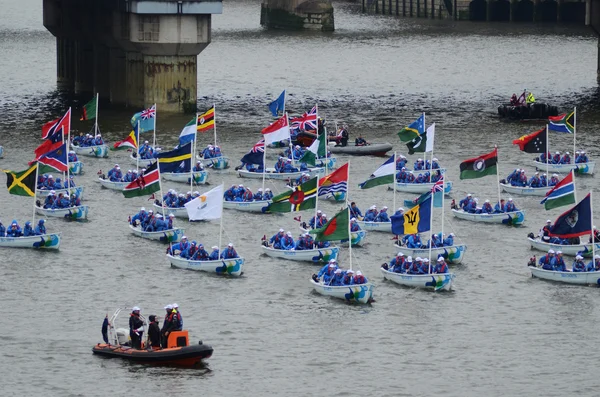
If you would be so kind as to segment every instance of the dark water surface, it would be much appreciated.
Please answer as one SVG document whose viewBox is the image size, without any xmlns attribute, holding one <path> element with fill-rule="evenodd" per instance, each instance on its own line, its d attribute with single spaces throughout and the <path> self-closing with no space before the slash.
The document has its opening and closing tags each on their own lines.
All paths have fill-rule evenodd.
<svg viewBox="0 0 600 397">
<path fill-rule="evenodd" d="M 331 395 L 430 396 L 597 395 L 595 339 L 599 306 L 598 289 L 554 284 L 532 279 L 525 265 L 531 253 L 525 235 L 561 213 L 560 209 L 545 213 L 536 199 L 515 197 L 517 205 L 527 210 L 526 226 L 517 229 L 455 220 L 445 212 L 444 231 L 453 231 L 468 247 L 464 263 L 457 267 L 456 292 L 443 294 L 407 289 L 382 280 L 378 267 L 394 253 L 389 235 L 370 233 L 366 247 L 353 250 L 354 262 L 375 284 L 376 303 L 362 308 L 310 293 L 309 277 L 317 268 L 305 263 L 283 262 L 260 256 L 260 238 L 282 227 L 297 234 L 297 224 L 290 215 L 270 216 L 225 212 L 223 243 L 231 241 L 246 259 L 246 275 L 236 280 L 171 269 L 164 258 L 165 246 L 129 235 L 126 217 L 149 203 L 145 198 L 125 200 L 120 193 L 101 189 L 95 181 L 96 171 L 117 164 L 130 169 L 126 153 L 119 152 L 106 159 L 84 159 L 86 174 L 77 181 L 86 188 L 84 203 L 90 206 L 89 223 L 71 223 L 50 219 L 47 229 L 63 233 L 60 252 L 3 249 L 0 270 L 0 298 L 5 312 L 0 350 L 1 395 L 103 396 L 183 394 L 281 396 Z M 237 160 L 259 139 L 257 132 L 271 120 L 264 104 L 286 87 L 290 113 L 306 111 L 318 100 L 320 112 L 329 120 L 349 123 L 352 135 L 361 132 L 370 140 L 389 141 L 400 154 L 407 152 L 394 133 L 424 110 L 437 127 L 435 155 L 448 168 L 456 199 L 471 191 L 482 200 L 497 197 L 495 178 L 458 181 L 458 162 L 499 147 L 501 178 L 518 166 L 533 171 L 527 154 L 520 153 L 510 142 L 537 126 L 503 123 L 494 118 L 496 104 L 527 87 L 540 99 L 565 109 L 578 105 L 578 148 L 585 148 L 594 159 L 600 155 L 597 133 L 600 123 L 596 77 L 597 39 L 585 28 L 536 25 L 459 23 L 361 15 L 359 5 L 335 2 L 336 33 L 266 32 L 259 27 L 260 1 L 224 2 L 224 14 L 213 18 L 213 42 L 199 57 L 199 89 L 201 107 L 216 103 L 219 140 L 226 154 Z M 0 142 L 6 149 L 0 168 L 23 170 L 39 142 L 39 125 L 81 100 L 55 91 L 55 40 L 42 26 L 41 1 L 0 0 Z M 206 370 L 150 368 L 92 356 L 90 349 L 99 339 L 103 315 L 122 305 L 140 305 L 145 314 L 162 314 L 163 305 L 178 302 L 193 340 L 202 339 L 216 349 Z M 356 186 L 384 161 L 377 158 L 339 158 L 351 161 L 351 197 L 363 210 L 372 204 L 392 206 L 393 195 L 382 187 L 358 192 Z M 108 142 L 125 138 L 133 109 L 121 110 L 100 107 L 100 126 Z M 31 217 L 32 200 L 12 195 L 0 188 L 0 218 L 6 223 L 16 217 L 22 224 Z M 158 144 L 169 148 L 190 116 L 162 114 L 158 109 Z M 218 243 L 218 222 L 183 224 L 189 237 L 210 246 Z M 243 183 L 256 190 L 258 183 L 241 180 L 231 171 L 210 173 L 210 183 Z M 572 136 L 551 135 L 551 150 L 572 150 Z M 596 177 L 577 178 L 578 197 L 598 186 Z M 332 216 L 341 205 L 322 202 L 322 210 Z M 163 187 L 187 191 L 185 185 L 166 182 Z M 74 120 L 73 130 L 87 130 L 89 125 Z M 435 229 L 441 228 L 441 210 L 436 210 Z M 213 140 L 211 134 L 199 138 L 203 145 Z M 276 181 L 270 187 L 279 192 L 284 184 Z M 398 194 L 397 202 L 413 196 Z"/>
</svg>

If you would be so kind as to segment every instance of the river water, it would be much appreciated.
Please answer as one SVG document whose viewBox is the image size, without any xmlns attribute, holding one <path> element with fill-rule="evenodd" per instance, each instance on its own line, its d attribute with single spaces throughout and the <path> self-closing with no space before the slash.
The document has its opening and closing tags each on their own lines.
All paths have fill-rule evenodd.
<svg viewBox="0 0 600 397">
<path fill-rule="evenodd" d="M 236 280 L 171 269 L 164 258 L 165 246 L 134 237 L 127 231 L 127 216 L 150 204 L 145 198 L 124 199 L 120 194 L 101 189 L 94 180 L 97 172 L 118 163 L 129 169 L 127 153 L 119 152 L 106 159 L 84 158 L 86 174 L 77 179 L 86 189 L 84 202 L 90 206 L 89 223 L 69 223 L 51 219 L 47 229 L 63 233 L 60 252 L 3 249 L 0 270 L 0 299 L 4 308 L 0 367 L 3 395 L 99 396 L 184 394 L 281 396 L 332 395 L 418 396 L 597 395 L 593 342 L 600 313 L 598 289 L 554 284 L 532 279 L 525 263 L 532 254 L 525 239 L 528 231 L 537 231 L 546 219 L 556 219 L 561 208 L 545 213 L 535 198 L 515 198 L 517 205 L 527 210 L 526 226 L 515 229 L 455 220 L 445 211 L 444 230 L 469 245 L 464 263 L 456 268 L 456 290 L 451 293 L 434 293 L 403 288 L 382 280 L 378 267 L 393 256 L 392 242 L 387 234 L 370 234 L 364 248 L 353 249 L 353 264 L 375 283 L 376 304 L 359 307 L 313 294 L 309 286 L 310 274 L 319 269 L 308 264 L 278 261 L 260 255 L 260 238 L 281 228 L 298 232 L 292 215 L 268 216 L 225 212 L 223 243 L 231 241 L 246 259 L 246 275 Z M 497 197 L 495 178 L 458 181 L 458 164 L 464 159 L 483 154 L 498 144 L 501 178 L 517 167 L 529 166 L 530 155 L 519 152 L 510 141 L 539 126 L 500 122 L 495 116 L 497 104 L 524 88 L 564 110 L 578 105 L 577 144 L 597 159 L 600 152 L 595 134 L 600 126 L 599 94 L 596 81 L 597 39 L 584 27 L 539 25 L 459 23 L 362 15 L 358 4 L 335 2 L 336 31 L 332 33 L 267 32 L 259 26 L 260 4 L 254 0 L 224 3 L 224 14 L 213 18 L 213 42 L 199 57 L 199 107 L 216 103 L 219 140 L 226 154 L 237 161 L 259 138 L 258 131 L 271 120 L 265 104 L 287 88 L 287 109 L 294 114 L 308 110 L 318 101 L 320 113 L 330 121 L 348 122 L 352 136 L 361 132 L 370 141 L 390 141 L 401 154 L 407 150 L 394 133 L 426 110 L 428 123 L 437 122 L 435 155 L 448 170 L 455 199 L 471 192 L 481 199 Z M 6 148 L 0 168 L 22 170 L 38 143 L 41 123 L 90 98 L 74 98 L 55 90 L 55 40 L 42 26 L 41 2 L 0 0 L 0 144 Z M 194 344 L 199 338 L 216 349 L 205 370 L 150 368 L 92 356 L 90 348 L 101 339 L 100 328 L 104 315 L 121 306 L 141 305 L 144 314 L 162 314 L 163 305 L 177 301 Z M 350 197 L 364 210 L 372 204 L 393 206 L 393 195 L 382 187 L 361 191 L 356 188 L 384 159 L 339 157 L 340 162 L 351 160 Z M 115 109 L 100 107 L 100 127 L 109 143 L 127 137 L 129 117 L 139 109 Z M 14 218 L 23 223 L 31 217 L 31 199 L 10 195 L 0 188 L 0 218 L 6 223 Z M 166 148 L 174 144 L 189 115 L 162 115 L 159 108 L 157 141 Z M 219 222 L 183 224 L 189 237 L 210 246 L 218 243 Z M 240 180 L 232 170 L 209 175 L 211 184 L 244 183 L 255 190 L 259 185 Z M 551 150 L 572 150 L 572 136 L 551 134 Z M 576 178 L 579 198 L 597 186 L 596 178 Z M 323 202 L 319 207 L 331 217 L 341 205 Z M 73 130 L 84 131 L 91 125 L 74 119 Z M 442 212 L 436 208 L 434 229 L 441 229 Z M 186 186 L 166 182 L 163 187 L 187 191 Z M 210 133 L 198 139 L 203 146 L 213 140 Z M 280 192 L 284 184 L 275 182 L 269 186 Z M 397 202 L 413 196 L 398 193 Z M 341 262 L 347 264 L 348 252 L 344 249 Z"/>
</svg>

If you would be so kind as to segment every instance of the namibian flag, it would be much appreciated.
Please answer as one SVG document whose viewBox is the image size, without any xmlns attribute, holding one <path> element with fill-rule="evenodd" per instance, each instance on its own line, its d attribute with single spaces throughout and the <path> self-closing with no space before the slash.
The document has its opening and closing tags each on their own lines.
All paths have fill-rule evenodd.
<svg viewBox="0 0 600 397">
<path fill-rule="evenodd" d="M 551 116 L 548 118 L 550 123 L 549 122 L 548 128 L 549 130 L 558 132 L 567 133 L 574 133 L 575 125 L 575 110 L 568 114 L 564 114 L 557 116 Z"/>
<path fill-rule="evenodd" d="M 67 163 L 67 153 L 66 142 L 59 147 L 45 154 L 38 159 L 39 163 L 49 166 L 61 172 L 67 172 L 68 168 Z"/>
<path fill-rule="evenodd" d="M 197 115 L 197 131 L 202 132 L 209 130 L 213 128 L 215 123 L 214 118 L 215 109 L 214 105 L 204 113 Z"/>
<path fill-rule="evenodd" d="M 315 235 L 314 240 L 317 241 L 331 241 L 348 240 L 350 239 L 349 216 L 349 210 L 347 206 L 346 208 L 332 217 L 322 228 L 311 230 L 308 232 Z"/>
<path fill-rule="evenodd" d="M 332 193 L 337 192 L 347 192 L 347 187 L 349 175 L 349 167 L 347 163 L 341 167 L 337 170 L 330 174 L 324 177 L 319 180 L 319 184 L 318 195 L 321 196 Z"/>
<path fill-rule="evenodd" d="M 396 235 L 414 234 L 424 232 L 430 230 L 431 212 L 431 194 L 426 200 L 407 211 L 402 215 L 394 215 L 390 217 L 392 226 L 392 233 Z"/>
<path fill-rule="evenodd" d="M 497 173 L 497 147 L 491 152 L 481 156 L 463 161 L 460 165 L 460 179 L 471 179 L 478 178 Z"/>
<path fill-rule="evenodd" d="M 124 188 L 123 193 L 126 198 L 129 198 L 149 195 L 160 190 L 160 178 L 157 162 L 154 162 L 143 174 Z"/>
<path fill-rule="evenodd" d="M 295 212 L 310 209 L 314 209 L 316 205 L 317 187 L 318 178 L 315 177 L 294 188 L 294 190 L 285 192 L 273 198 L 273 202 L 262 211 L 266 212 Z"/>
<path fill-rule="evenodd" d="M 573 173 L 573 169 L 567 176 L 556 185 L 547 193 L 545 198 L 539 203 L 544 205 L 545 209 L 548 210 L 562 206 L 576 203 L 575 202 L 575 191 Z"/>
</svg>

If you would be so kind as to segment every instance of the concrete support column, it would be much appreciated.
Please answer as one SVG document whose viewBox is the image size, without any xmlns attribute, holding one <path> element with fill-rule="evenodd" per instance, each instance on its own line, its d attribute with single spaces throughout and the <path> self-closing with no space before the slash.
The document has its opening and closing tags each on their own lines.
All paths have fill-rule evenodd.
<svg viewBox="0 0 600 397">
<path fill-rule="evenodd" d="M 492 14 L 492 2 L 495 0 L 487 0 L 486 3 L 486 21 L 490 22 L 489 21 L 493 18 L 491 18 Z"/>
<path fill-rule="evenodd" d="M 557 22 L 562 22 L 562 12 L 563 0 L 557 0 Z"/>
<path fill-rule="evenodd" d="M 153 103 L 160 103 L 161 110 L 172 111 L 181 111 L 184 103 L 197 100 L 197 56 L 152 56 L 144 55 L 143 60 L 143 85 L 144 103 L 149 105 Z"/>
<path fill-rule="evenodd" d="M 591 24 L 591 0 L 586 0 L 586 4 L 585 21 L 585 25 L 588 26 Z"/>
<path fill-rule="evenodd" d="M 72 90 L 74 88 L 75 78 L 75 68 L 74 45 L 73 41 L 67 39 L 56 37 L 57 61 L 57 86 L 62 89 Z"/>
<path fill-rule="evenodd" d="M 109 48 L 109 67 L 110 71 L 109 86 L 110 103 L 121 105 L 128 105 L 126 85 L 126 53 L 122 50 L 118 48 Z"/>
<path fill-rule="evenodd" d="M 100 98 L 105 99 L 110 99 L 110 65 L 109 48 L 104 45 L 96 43 L 93 47 L 94 66 L 93 73 L 93 92 L 99 94 Z"/>
<path fill-rule="evenodd" d="M 127 105 L 140 108 L 146 106 L 144 95 L 144 58 L 142 54 L 137 52 L 126 52 L 125 70 L 126 80 L 126 93 Z"/>
<path fill-rule="evenodd" d="M 74 89 L 76 94 L 93 94 L 93 83 L 94 61 L 93 46 L 91 43 L 83 41 L 75 41 L 75 80 Z"/>
<path fill-rule="evenodd" d="M 533 22 L 537 22 L 539 18 L 538 17 L 539 15 L 538 11 L 540 0 L 533 0 L 534 5 L 533 16 Z"/>
<path fill-rule="evenodd" d="M 600 37 L 598 40 L 598 48 L 597 65 L 597 80 L 600 84 Z"/>
</svg>

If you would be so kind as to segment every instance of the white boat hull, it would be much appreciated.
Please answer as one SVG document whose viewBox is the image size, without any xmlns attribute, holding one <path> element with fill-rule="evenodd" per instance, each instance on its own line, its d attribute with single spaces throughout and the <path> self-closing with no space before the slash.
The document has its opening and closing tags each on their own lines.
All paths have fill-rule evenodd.
<svg viewBox="0 0 600 397">
<path fill-rule="evenodd" d="M 23 248 L 50 249 L 59 249 L 61 237 L 61 233 L 55 233 L 53 234 L 47 234 L 35 236 L 21 237 L 0 237 L 0 247 Z"/>
<path fill-rule="evenodd" d="M 227 156 L 223 156 L 212 158 L 210 158 L 206 159 L 200 156 L 196 156 L 196 160 L 202 161 L 205 166 L 216 170 L 223 170 L 229 167 L 230 160 Z"/>
<path fill-rule="evenodd" d="M 455 276 L 453 273 L 417 275 L 391 272 L 382 268 L 381 271 L 384 278 L 400 285 L 416 288 L 424 288 L 436 290 L 444 290 L 448 291 L 452 289 L 453 283 Z"/>
<path fill-rule="evenodd" d="M 97 157 L 104 158 L 108 157 L 108 146 L 104 144 L 105 145 L 88 146 L 84 147 L 76 146 L 71 146 L 71 150 L 75 151 L 78 156 L 82 155 L 92 157 Z"/>
<path fill-rule="evenodd" d="M 435 183 L 403 183 L 397 182 L 393 185 L 396 191 L 408 193 L 418 194 L 422 194 L 431 191 Z M 444 194 L 448 195 L 452 189 L 453 181 L 446 181 L 445 187 Z M 392 187 L 388 187 L 389 190 L 392 190 Z"/>
<path fill-rule="evenodd" d="M 536 188 L 528 187 L 521 187 L 513 186 L 506 184 L 500 183 L 502 190 L 510 194 L 518 195 L 531 196 L 539 196 L 544 197 L 551 188 L 545 187 Z"/>
<path fill-rule="evenodd" d="M 205 261 L 194 261 L 182 258 L 178 256 L 174 256 L 167 254 L 167 257 L 172 267 L 189 270 L 202 271 L 221 275 L 240 276 L 243 272 L 244 258 L 240 258 Z"/>
<path fill-rule="evenodd" d="M 279 173 L 275 172 L 274 168 L 267 168 L 265 174 L 265 179 L 280 180 L 286 181 L 289 179 L 294 180 L 300 177 L 304 173 L 308 173 L 311 178 L 315 176 L 324 176 L 325 170 L 324 168 L 310 168 L 309 171 L 303 171 L 287 173 Z M 238 175 L 243 178 L 258 179 L 263 179 L 263 173 L 259 172 L 251 172 L 244 169 L 238 170 Z"/>
<path fill-rule="evenodd" d="M 265 208 L 272 202 L 271 200 L 261 201 L 244 202 L 232 201 L 227 201 L 223 200 L 223 209 L 231 209 L 246 212 L 250 212 L 263 213 L 263 208 Z"/>
<path fill-rule="evenodd" d="M 457 245 L 442 247 L 432 248 L 430 260 L 432 261 L 432 265 L 435 265 L 435 262 L 440 255 L 444 257 L 447 264 L 457 264 L 461 263 L 468 247 L 464 244 L 457 244 Z M 394 244 L 395 251 L 396 253 L 400 251 L 406 256 L 429 258 L 429 248 L 410 248 Z"/>
<path fill-rule="evenodd" d="M 36 214 L 43 215 L 47 217 L 54 217 L 75 220 L 83 220 L 87 219 L 88 211 L 88 206 L 80 206 L 67 208 L 47 209 L 36 206 L 35 209 Z"/>
<path fill-rule="evenodd" d="M 362 246 L 364 243 L 367 235 L 367 231 L 363 230 L 360 230 L 355 232 L 351 232 L 351 238 L 352 246 Z M 339 243 L 343 246 L 348 246 L 348 240 L 341 240 Z"/>
<path fill-rule="evenodd" d="M 339 202 L 341 201 L 345 201 L 346 199 L 346 192 L 331 192 L 333 193 L 326 194 L 323 198 L 327 200 Z"/>
<path fill-rule="evenodd" d="M 164 212 L 166 216 L 167 216 L 172 213 L 175 217 L 189 219 L 187 211 L 185 207 L 180 207 L 174 208 L 168 207 L 164 207 Z M 161 213 L 162 215 L 162 208 L 161 206 L 154 203 L 155 213 Z"/>
<path fill-rule="evenodd" d="M 367 304 L 371 302 L 373 297 L 374 286 L 370 283 L 346 286 L 331 286 L 318 283 L 311 279 L 310 282 L 314 290 L 321 295 L 328 296 L 344 300 L 348 302 Z"/>
<path fill-rule="evenodd" d="M 147 168 L 151 166 L 156 160 L 157 159 L 139 159 L 139 163 L 137 158 L 133 156 L 133 152 L 129 157 L 131 164 L 136 165 L 136 167 L 139 165 L 139 168 Z"/>
<path fill-rule="evenodd" d="M 580 163 L 574 164 L 548 164 L 548 168 L 546 168 L 546 164 L 535 160 L 533 162 L 537 170 L 544 171 L 548 170 L 549 173 L 560 173 L 565 174 L 574 169 L 576 175 L 583 175 L 581 174 L 589 175 L 593 175 L 595 167 L 595 162 Z"/>
<path fill-rule="evenodd" d="M 579 254 L 585 257 L 590 258 L 592 257 L 593 248 L 591 243 L 589 244 L 562 245 L 558 244 L 553 244 L 541 241 L 538 239 L 534 239 L 528 238 L 531 248 L 547 253 L 551 248 L 555 251 L 562 251 L 563 255 L 571 256 L 575 256 Z M 600 252 L 600 243 L 595 243 L 595 250 Z"/>
<path fill-rule="evenodd" d="M 391 222 L 375 222 L 361 221 L 357 221 L 357 222 L 361 229 L 368 231 L 391 233 L 392 233 L 392 229 Z"/>
<path fill-rule="evenodd" d="M 190 184 L 190 173 L 161 173 L 161 175 L 165 180 Z M 198 172 L 193 172 L 194 184 L 198 185 L 207 183 L 208 175 L 208 171 L 200 171 Z"/>
<path fill-rule="evenodd" d="M 455 217 L 460 219 L 467 220 L 475 222 L 490 223 L 494 223 L 510 225 L 522 225 L 524 221 L 525 217 L 525 210 L 521 210 L 513 212 L 507 213 L 478 214 L 467 213 L 462 210 L 457 210 L 453 209 L 452 212 Z"/>
<path fill-rule="evenodd" d="M 169 243 L 179 242 L 184 234 L 185 229 L 181 228 L 176 228 L 168 230 L 156 232 L 146 232 L 142 231 L 140 227 L 134 227 L 133 225 L 129 225 L 131 232 L 135 235 L 147 239 Z"/>
<path fill-rule="evenodd" d="M 297 261 L 306 261 L 316 263 L 327 263 L 331 259 L 336 259 L 339 252 L 339 247 L 330 247 L 321 249 L 303 250 L 295 251 L 297 250 L 284 250 L 276 249 L 262 245 L 261 248 L 264 254 L 271 257 Z"/>
<path fill-rule="evenodd" d="M 126 186 L 130 184 L 130 182 L 114 182 L 107 179 L 98 178 L 98 182 L 102 185 L 102 187 L 113 190 L 122 191 L 123 191 Z"/>
<path fill-rule="evenodd" d="M 81 175 L 83 172 L 83 166 L 84 166 L 83 162 L 79 161 L 75 162 L 69 162 L 69 168 L 70 174 L 77 175 Z"/>
<path fill-rule="evenodd" d="M 569 271 L 563 272 L 546 270 L 541 268 L 529 266 L 529 268 L 533 276 L 541 279 L 565 283 L 581 285 L 600 285 L 600 272 L 575 272 Z"/>
<path fill-rule="evenodd" d="M 54 190 L 57 196 L 61 193 L 66 194 L 68 189 L 69 196 L 74 193 L 75 193 L 78 198 L 81 199 L 83 198 L 84 187 L 80 186 L 79 187 L 75 187 L 67 189 L 60 189 Z M 51 190 L 38 190 L 40 189 L 36 190 L 36 197 L 39 198 L 46 198 L 49 194 Z"/>
</svg>

